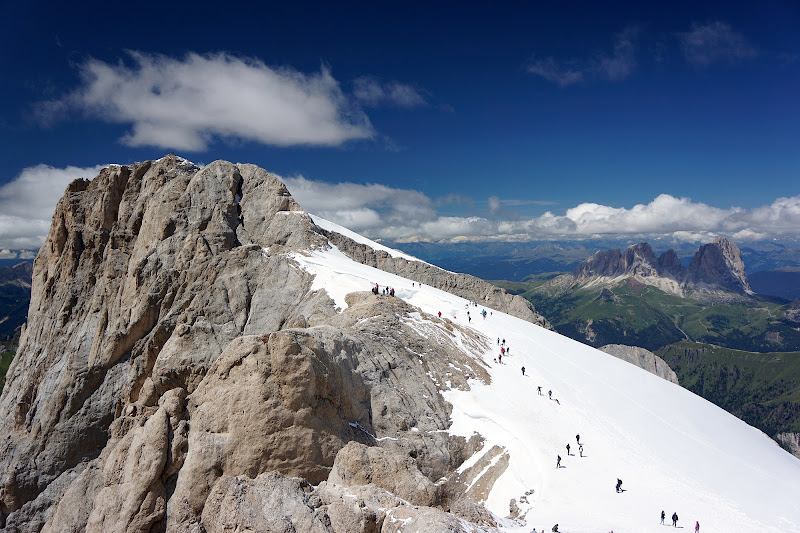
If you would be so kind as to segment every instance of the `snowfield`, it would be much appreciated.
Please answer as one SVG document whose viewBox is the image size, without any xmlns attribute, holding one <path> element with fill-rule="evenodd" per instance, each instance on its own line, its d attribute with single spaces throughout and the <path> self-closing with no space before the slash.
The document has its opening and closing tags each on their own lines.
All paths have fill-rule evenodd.
<svg viewBox="0 0 800 533">
<path fill-rule="evenodd" d="M 453 407 L 451 433 L 468 437 L 476 431 L 486 439 L 485 451 L 497 443 L 510 455 L 509 467 L 495 483 L 485 504 L 498 517 L 508 517 L 510 500 L 515 498 L 527 523 L 523 526 L 511 520 L 501 520 L 507 532 L 549 531 L 557 522 L 561 533 L 624 533 L 665 532 L 674 511 L 679 515 L 678 527 L 691 532 L 699 520 L 701 533 L 800 533 L 800 460 L 787 453 L 763 433 L 689 391 L 595 349 L 522 320 L 487 308 L 486 320 L 479 315 L 483 307 L 470 307 L 463 298 L 357 263 L 333 247 L 326 251 L 293 255 L 301 266 L 316 275 L 313 288 L 327 291 L 340 309 L 346 308 L 345 295 L 354 291 L 368 291 L 376 283 L 395 288 L 396 296 L 432 315 L 442 311 L 442 317 L 482 333 L 487 339 L 483 353 L 470 352 L 490 365 L 491 384 L 470 381 L 471 391 L 448 390 L 447 383 L 438 384 Z M 492 362 L 499 352 L 498 337 L 512 350 L 500 365 Z M 622 478 L 624 493 L 615 492 L 616 478 Z M 580 457 L 575 434 L 580 434 L 584 457 Z M 380 249 L 386 248 L 359 236 L 359 241 Z M 519 498 L 533 488 L 526 505 Z M 660 524 L 660 511 L 666 512 L 665 527 Z M 561 456 L 562 468 L 556 469 L 557 455 Z M 408 320 L 425 321 L 418 313 Z"/>
</svg>

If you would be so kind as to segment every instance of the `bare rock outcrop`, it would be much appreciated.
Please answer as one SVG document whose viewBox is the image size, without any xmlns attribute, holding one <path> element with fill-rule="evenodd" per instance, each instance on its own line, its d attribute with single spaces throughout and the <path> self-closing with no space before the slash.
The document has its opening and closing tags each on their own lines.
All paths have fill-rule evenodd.
<svg viewBox="0 0 800 533">
<path fill-rule="evenodd" d="M 292 253 L 336 246 L 362 262 L 433 285 L 549 327 L 526 301 L 474 278 L 450 273 L 421 262 L 395 259 L 321 228 L 296 204 L 280 180 L 256 166 L 218 161 L 201 168 L 172 155 L 159 160 L 104 169 L 93 181 L 73 181 L 56 208 L 50 233 L 34 264 L 29 319 L 0 400 L 0 525 L 7 531 L 220 531 L 232 527 L 269 531 L 290 530 L 280 514 L 305 517 L 293 526 L 299 531 L 395 531 L 396 513 L 410 513 L 404 520 L 427 520 L 463 529 L 468 522 L 431 505 L 443 503 L 437 481 L 449 479 L 461 463 L 480 449 L 482 442 L 448 435 L 450 407 L 438 391 L 444 387 L 467 388 L 467 379 L 489 380 L 487 372 L 471 355 L 482 353 L 489 342 L 470 329 L 425 314 L 397 298 L 378 298 L 368 292 L 348 294 L 348 308 L 339 312 L 325 291 L 311 290 L 313 278 L 292 259 Z M 350 460 L 370 463 L 372 483 L 357 486 L 343 454 L 336 479 L 363 493 L 366 511 L 355 511 L 338 484 L 329 479 L 341 449 L 356 450 Z M 445 500 L 482 518 L 481 505 L 455 482 L 449 484 Z M 426 504 L 418 509 L 400 510 L 407 500 Z M 337 519 L 348 528 L 330 529 Z"/>
<path fill-rule="evenodd" d="M 776 435 L 775 439 L 779 442 L 791 453 L 796 457 L 800 458 L 800 433 L 796 432 L 784 432 Z"/>
<path fill-rule="evenodd" d="M 434 483 L 419 471 L 414 460 L 407 456 L 403 457 L 378 447 L 370 447 L 351 441 L 338 453 L 336 460 L 328 478 L 328 482 L 346 487 L 373 484 L 407 501 L 413 505 L 431 506 L 436 504 L 438 499 Z"/>
<path fill-rule="evenodd" d="M 699 248 L 688 267 L 683 267 L 679 259 L 673 250 L 668 250 L 657 258 L 648 243 L 640 243 L 629 247 L 623 251 L 619 249 L 599 251 L 576 267 L 573 272 L 573 278 L 581 282 L 599 278 L 633 277 L 648 284 L 655 285 L 667 291 L 682 294 L 687 291 L 698 295 L 720 293 L 730 293 L 734 295 L 747 296 L 753 294 L 745 273 L 745 269 L 739 248 L 724 237 L 718 237 L 712 242 L 704 245 Z"/>
<path fill-rule="evenodd" d="M 655 375 L 673 383 L 679 385 L 677 375 L 662 358 L 650 351 L 640 347 L 615 344 L 610 344 L 598 348 L 602 351 L 645 370 Z"/>
</svg>

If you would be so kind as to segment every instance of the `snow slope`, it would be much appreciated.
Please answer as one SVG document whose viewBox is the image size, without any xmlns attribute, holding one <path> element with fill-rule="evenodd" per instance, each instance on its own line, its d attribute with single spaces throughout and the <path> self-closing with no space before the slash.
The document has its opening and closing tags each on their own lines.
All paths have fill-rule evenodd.
<svg viewBox="0 0 800 533">
<path fill-rule="evenodd" d="M 800 532 L 800 462 L 762 433 L 689 391 L 602 352 L 532 324 L 488 308 L 485 321 L 478 315 L 482 308 L 469 307 L 466 300 L 354 262 L 336 249 L 293 256 L 303 267 L 316 275 L 314 288 L 328 291 L 338 307 L 346 308 L 344 297 L 348 292 L 369 290 L 376 283 L 395 288 L 397 296 L 433 315 L 441 310 L 442 316 L 483 333 L 487 339 L 484 353 L 472 354 L 490 364 L 491 384 L 472 381 L 470 391 L 444 390 L 445 397 L 453 406 L 451 433 L 468 436 L 477 431 L 486 438 L 488 450 L 494 443 L 505 447 L 510 455 L 509 467 L 495 484 L 485 505 L 500 518 L 509 515 L 509 501 L 533 489 L 526 505 L 520 503 L 527 525 L 504 521 L 504 531 L 549 531 L 556 522 L 565 533 L 633 533 L 663 531 L 658 515 L 664 509 L 668 527 L 673 511 L 679 514 L 678 526 L 692 531 L 698 519 L 703 533 L 785 533 Z M 511 351 L 501 365 L 491 362 L 498 352 L 497 337 L 504 338 Z M 578 432 L 584 445 L 584 457 L 579 457 L 576 442 Z M 622 478 L 624 493 L 614 492 L 617 477 Z M 544 396 L 537 395 L 536 386 L 542 386 Z M 554 467 L 560 453 L 562 468 Z M 547 391 L 552 389 L 554 401 L 547 398 Z M 472 322 L 467 322 L 466 309 L 470 310 Z M 571 444 L 571 455 L 567 456 L 566 443 Z"/>
</svg>

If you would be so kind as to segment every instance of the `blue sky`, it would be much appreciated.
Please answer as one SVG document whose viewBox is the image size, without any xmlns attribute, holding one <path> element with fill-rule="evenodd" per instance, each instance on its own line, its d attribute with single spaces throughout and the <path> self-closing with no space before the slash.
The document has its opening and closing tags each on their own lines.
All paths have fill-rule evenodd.
<svg viewBox="0 0 800 533">
<path fill-rule="evenodd" d="M 135 13 L 129 5 L 88 4 L 79 9 L 57 2 L 5 4 L 0 15 L 4 83 L 0 87 L 0 248 L 38 247 L 49 223 L 47 213 L 72 177 L 92 177 L 97 165 L 134 162 L 176 153 L 200 164 L 217 159 L 255 163 L 284 177 L 302 206 L 377 239 L 517 239 L 633 232 L 671 233 L 690 240 L 721 233 L 741 239 L 799 235 L 800 222 L 800 5 L 786 1 L 743 5 L 723 2 L 537 3 L 345 3 L 298 3 L 292 6 L 176 5 L 137 3 Z"/>
</svg>

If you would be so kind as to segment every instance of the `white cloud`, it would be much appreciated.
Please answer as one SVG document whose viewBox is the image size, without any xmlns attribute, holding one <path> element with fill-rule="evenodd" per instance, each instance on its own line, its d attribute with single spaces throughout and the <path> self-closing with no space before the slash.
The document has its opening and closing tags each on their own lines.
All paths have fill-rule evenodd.
<svg viewBox="0 0 800 533">
<path fill-rule="evenodd" d="M 619 81 L 629 76 L 636 66 L 635 49 L 635 40 L 639 31 L 634 27 L 628 27 L 616 36 L 612 54 L 600 53 L 591 58 L 581 59 L 572 59 L 568 61 L 559 63 L 553 57 L 533 59 L 529 62 L 526 68 L 528 72 L 539 76 L 552 83 L 564 87 L 581 82 L 588 79 L 598 78 L 613 81 Z"/>
<path fill-rule="evenodd" d="M 550 82 L 563 87 L 582 82 L 584 78 L 583 68 L 573 64 L 559 65 L 552 56 L 545 59 L 532 59 L 527 68 L 528 72 L 539 76 Z"/>
<path fill-rule="evenodd" d="M 394 81 L 387 83 L 381 83 L 373 77 L 366 76 L 356 79 L 353 83 L 354 89 L 353 93 L 355 97 L 365 105 L 372 107 L 376 107 L 384 105 L 393 106 L 404 108 L 410 108 L 422 106 L 426 104 L 425 98 L 412 86 Z"/>
<path fill-rule="evenodd" d="M 629 208 L 585 203 L 566 209 L 562 215 L 549 211 L 537 217 L 519 217 L 509 220 L 476 216 L 441 216 L 435 209 L 436 204 L 421 192 L 373 184 L 363 185 L 351 183 L 329 184 L 298 177 L 283 180 L 300 205 L 310 212 L 348 227 L 369 237 L 407 241 L 518 241 L 569 238 L 592 238 L 615 235 L 656 235 L 686 242 L 704 242 L 721 233 L 739 240 L 753 240 L 776 236 L 800 236 L 800 196 L 776 199 L 772 204 L 749 210 L 737 207 L 721 208 L 665 194 L 660 195 L 647 204 L 638 204 Z M 502 214 L 501 206 L 513 201 L 494 196 L 489 199 L 490 213 Z"/>
<path fill-rule="evenodd" d="M 677 37 L 685 57 L 689 62 L 697 66 L 703 67 L 718 61 L 727 61 L 732 63 L 741 60 L 755 57 L 757 53 L 742 34 L 735 32 L 729 25 L 719 21 L 715 21 L 705 25 L 693 24 L 691 31 L 677 33 Z"/>
<path fill-rule="evenodd" d="M 120 140 L 130 146 L 155 146 L 168 149 L 203 151 L 214 138 L 247 140 L 275 146 L 308 145 L 336 146 L 349 140 L 372 138 L 374 131 L 366 115 L 345 96 L 328 68 L 322 67 L 319 73 L 305 74 L 289 68 L 270 68 L 259 60 L 235 57 L 225 53 L 202 55 L 191 52 L 182 60 L 160 55 L 129 52 L 133 65 L 111 64 L 92 58 L 81 65 L 82 86 L 62 99 L 43 103 L 38 113 L 44 121 L 56 120 L 66 112 L 77 109 L 105 121 L 132 125 L 132 130 Z M 398 86 L 396 99 L 402 99 L 402 86 Z"/>
<path fill-rule="evenodd" d="M 14 179 L 0 188 L 0 247 L 14 249 L 39 249 L 47 235 L 56 203 L 60 199 L 69 183 L 78 178 L 93 179 L 103 166 L 84 168 L 70 166 L 65 168 L 56 168 L 43 164 L 26 168 Z"/>
<path fill-rule="evenodd" d="M 421 192 L 375 184 L 340 183 L 332 184 L 298 177 L 283 178 L 289 190 L 301 206 L 312 213 L 340 224 L 368 237 L 404 241 L 523 241 L 569 238 L 592 238 L 623 235 L 649 235 L 685 242 L 705 242 L 720 234 L 732 237 L 736 241 L 758 240 L 781 236 L 800 237 L 800 196 L 778 198 L 770 204 L 747 210 L 739 207 L 720 208 L 663 193 L 647 204 L 638 204 L 628 208 L 583 202 L 560 213 L 548 211 L 538 216 L 503 219 L 502 205 L 544 203 L 517 198 L 509 201 L 493 195 L 488 202 L 491 210 L 494 206 L 496 216 L 444 216 L 438 213 L 437 207 L 463 204 L 465 209 L 471 209 L 471 202 L 455 195 L 437 203 Z M 55 205 L 69 183 L 76 178 L 94 178 L 102 167 L 70 167 L 58 169 L 43 164 L 23 170 L 12 182 L 0 187 L 0 249 L 39 249 L 48 233 Z"/>
</svg>

